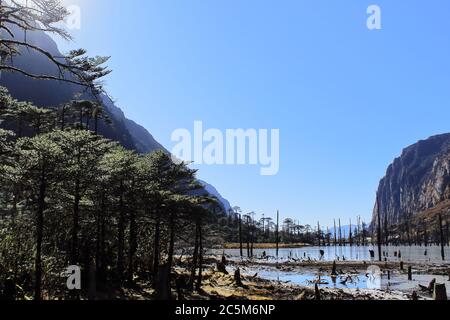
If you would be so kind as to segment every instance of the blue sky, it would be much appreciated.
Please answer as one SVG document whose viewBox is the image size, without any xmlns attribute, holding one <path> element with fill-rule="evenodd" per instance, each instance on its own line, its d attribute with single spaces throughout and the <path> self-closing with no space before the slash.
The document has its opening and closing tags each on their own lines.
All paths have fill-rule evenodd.
<svg viewBox="0 0 450 320">
<path fill-rule="evenodd" d="M 73 32 L 75 43 L 60 42 L 62 49 L 84 47 L 93 55 L 112 55 L 110 66 L 114 71 L 106 80 L 108 90 L 128 117 L 142 124 L 163 144 L 170 149 L 174 145 L 170 140 L 172 131 L 178 128 L 192 129 L 194 120 L 202 120 L 207 128 L 249 128 L 280 129 L 280 173 L 273 177 L 259 176 L 259 167 L 245 166 L 202 166 L 198 176 L 214 185 L 232 204 L 241 206 L 243 210 L 273 216 L 280 210 L 282 217 L 292 217 L 303 223 L 331 225 L 334 217 L 347 221 L 361 215 L 366 221 L 370 220 L 376 189 L 388 166 L 404 147 L 435 134 L 449 132 L 450 103 L 450 18 L 450 2 L 446 0 L 371 0 L 304 0 L 214 0 L 210 1 L 190 0 L 66 0 L 70 4 L 79 4 L 82 9 L 82 29 Z M 366 8 L 372 4 L 380 5 L 382 12 L 382 30 L 369 31 L 366 26 Z"/>
</svg>

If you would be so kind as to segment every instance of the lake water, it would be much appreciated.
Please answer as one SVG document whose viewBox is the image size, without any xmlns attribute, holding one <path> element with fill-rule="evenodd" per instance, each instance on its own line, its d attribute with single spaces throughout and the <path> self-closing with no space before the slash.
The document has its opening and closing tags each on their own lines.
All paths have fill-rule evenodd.
<svg viewBox="0 0 450 320">
<path fill-rule="evenodd" d="M 439 275 L 413 274 L 413 280 L 409 281 L 406 274 L 393 270 L 388 278 L 387 273 L 376 272 L 356 273 L 348 273 L 334 277 L 329 276 L 329 274 L 324 272 L 310 273 L 301 273 L 293 271 L 283 271 L 265 267 L 267 268 L 247 269 L 243 273 L 250 276 L 257 272 L 259 277 L 264 279 L 305 286 L 312 287 L 317 283 L 322 288 L 349 289 L 387 289 L 409 293 L 412 293 L 413 290 L 418 290 L 419 285 L 428 286 L 432 279 L 436 279 L 437 283 L 442 283 L 446 284 L 447 293 L 450 297 L 450 282 L 448 277 Z"/>
<path fill-rule="evenodd" d="M 413 281 L 408 281 L 407 276 L 404 272 L 392 271 L 389 278 L 387 273 L 379 271 L 359 273 L 355 271 L 344 270 L 345 273 L 334 278 L 329 276 L 329 272 L 316 272 L 296 270 L 286 271 L 275 268 L 275 263 L 290 262 L 310 260 L 332 261 L 337 260 L 365 261 L 378 260 L 378 248 L 371 246 L 348 246 L 312 247 L 279 249 L 279 259 L 275 259 L 276 249 L 254 249 L 254 256 L 261 258 L 264 252 L 269 258 L 267 262 L 273 262 L 274 266 L 267 266 L 243 268 L 243 273 L 249 275 L 257 273 L 259 277 L 266 279 L 307 286 L 314 286 L 316 282 L 321 287 L 344 289 L 388 289 L 411 293 L 418 288 L 418 285 L 428 286 L 432 279 L 436 279 L 438 283 L 445 283 L 450 297 L 450 283 L 448 277 L 444 276 L 413 273 Z M 445 263 L 441 256 L 441 248 L 437 246 L 398 246 L 382 247 L 383 260 L 394 262 L 405 261 L 403 262 L 448 264 L 450 268 L 450 247 L 445 247 Z M 239 259 L 240 250 L 236 249 L 226 249 L 225 253 L 231 261 Z M 370 257 L 370 250 L 375 251 L 375 260 Z M 218 249 L 215 254 L 223 254 Z M 401 259 L 397 254 L 401 252 Z M 324 255 L 320 256 L 323 249 Z"/>
<path fill-rule="evenodd" d="M 368 261 L 372 260 L 370 254 L 370 250 L 375 251 L 375 259 L 378 260 L 378 248 L 371 246 L 342 246 L 318 247 L 313 247 L 293 248 L 291 249 L 287 248 L 279 249 L 279 262 L 295 259 L 296 260 L 315 260 L 332 261 L 337 260 Z M 391 261 L 418 262 L 442 263 L 441 250 L 440 246 L 398 246 L 387 246 L 382 248 L 383 256 L 383 260 Z M 274 260 L 276 255 L 276 249 L 254 249 L 254 255 L 260 257 L 265 253 Z M 225 254 L 232 257 L 239 257 L 239 249 L 226 249 Z M 445 262 L 450 264 L 450 247 L 446 246 L 444 251 L 445 253 Z M 401 258 L 395 256 L 396 251 L 401 253 Z M 320 252 L 322 249 L 325 255 L 321 257 Z M 243 253 L 246 254 L 246 248 Z"/>
</svg>

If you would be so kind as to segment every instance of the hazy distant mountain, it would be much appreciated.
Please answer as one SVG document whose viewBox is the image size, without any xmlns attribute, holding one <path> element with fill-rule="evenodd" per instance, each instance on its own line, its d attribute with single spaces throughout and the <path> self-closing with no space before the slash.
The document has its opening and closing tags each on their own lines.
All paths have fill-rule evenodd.
<svg viewBox="0 0 450 320">
<path fill-rule="evenodd" d="M 218 192 L 216 188 L 211 185 L 210 185 L 205 182 L 200 180 L 200 182 L 204 187 L 207 192 L 211 195 L 214 196 L 220 201 L 224 208 L 225 213 L 229 213 L 232 208 L 228 200 L 222 197 L 220 193 Z"/>
<path fill-rule="evenodd" d="M 400 157 L 394 160 L 394 162 L 388 167 L 386 175 L 381 181 L 378 189 L 381 219 L 383 223 L 387 219 L 389 225 L 396 224 L 416 215 L 431 210 L 435 213 L 439 211 L 444 212 L 448 212 L 450 206 L 449 202 L 450 198 L 450 134 L 441 134 L 419 142 L 405 149 Z M 377 219 L 378 207 L 375 205 L 373 216 L 373 226 Z"/>
<path fill-rule="evenodd" d="M 12 96 L 19 100 L 33 102 L 35 105 L 43 107 L 56 107 L 73 99 L 75 95 L 83 91 L 84 88 L 73 84 L 53 81 L 35 80 L 16 73 L 10 73 L 2 72 L 0 80 L 0 86 L 7 87 Z M 99 123 L 99 133 L 108 138 L 120 142 L 125 148 L 142 153 L 146 153 L 158 150 L 166 150 L 163 146 L 156 141 L 153 137 L 145 128 L 131 120 L 127 119 L 123 111 L 114 104 L 109 97 L 103 95 L 103 100 L 105 109 L 112 121 L 112 124 Z M 33 51 L 22 50 L 21 55 L 13 58 L 13 65 L 36 74 L 58 75 L 58 69 L 44 55 L 38 54 Z M 28 31 L 26 35 L 26 40 L 30 43 L 50 52 L 53 56 L 61 56 L 56 43 L 45 32 L 32 32 Z M 202 182 L 205 186 L 205 190 L 212 195 L 217 197 L 223 204 L 225 211 L 230 207 L 229 202 L 222 197 L 214 187 Z M 16 39 L 24 40 L 25 34 L 18 32 L 16 28 L 14 31 Z M 1 37 L 8 37 L 4 32 Z"/>
</svg>

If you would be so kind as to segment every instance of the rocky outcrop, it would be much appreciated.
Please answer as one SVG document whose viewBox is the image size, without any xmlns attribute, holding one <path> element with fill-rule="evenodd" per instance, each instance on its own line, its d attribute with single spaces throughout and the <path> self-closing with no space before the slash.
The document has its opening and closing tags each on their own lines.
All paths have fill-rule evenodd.
<svg viewBox="0 0 450 320">
<path fill-rule="evenodd" d="M 434 208 L 450 198 L 450 134 L 441 134 L 419 142 L 405 149 L 400 157 L 396 159 L 389 167 L 385 176 L 381 181 L 378 190 L 378 196 L 382 221 L 386 219 L 389 225 L 395 225 L 426 210 Z M 375 205 L 373 216 L 373 222 L 376 223 L 378 208 L 376 204 Z"/>
</svg>

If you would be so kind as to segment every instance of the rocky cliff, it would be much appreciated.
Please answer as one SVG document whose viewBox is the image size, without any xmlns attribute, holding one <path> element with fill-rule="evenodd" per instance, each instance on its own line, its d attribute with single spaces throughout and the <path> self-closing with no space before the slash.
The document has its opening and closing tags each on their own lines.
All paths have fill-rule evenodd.
<svg viewBox="0 0 450 320">
<path fill-rule="evenodd" d="M 396 224 L 425 211 L 439 206 L 443 210 L 447 210 L 446 206 L 441 205 L 450 198 L 450 134 L 441 134 L 419 142 L 403 150 L 402 155 L 393 162 L 388 168 L 386 175 L 381 181 L 378 190 L 378 194 L 381 217 L 383 222 L 387 218 L 388 224 L 392 225 Z M 373 215 L 373 223 L 377 222 L 376 221 L 378 209 L 376 203 Z"/>
</svg>

